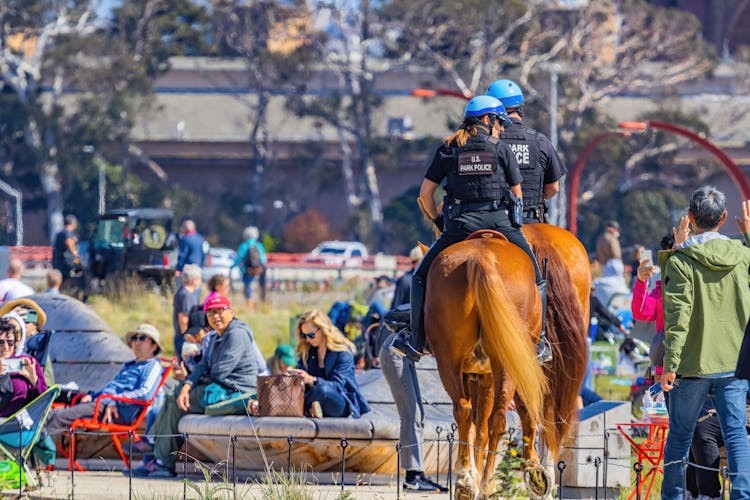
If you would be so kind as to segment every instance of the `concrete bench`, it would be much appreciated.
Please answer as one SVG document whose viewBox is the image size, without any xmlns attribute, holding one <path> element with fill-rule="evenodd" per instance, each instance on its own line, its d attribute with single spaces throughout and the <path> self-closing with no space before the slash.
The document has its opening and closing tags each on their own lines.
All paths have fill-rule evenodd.
<svg viewBox="0 0 750 500">
<path fill-rule="evenodd" d="M 342 459 L 341 439 L 346 437 L 346 470 L 353 472 L 383 473 L 394 474 L 397 468 L 396 445 L 399 438 L 400 422 L 388 385 L 379 370 L 371 370 L 357 377 L 362 391 L 373 410 L 359 418 L 327 418 L 319 419 L 305 418 L 187 415 L 180 420 L 179 431 L 189 433 L 188 453 L 195 450 L 212 462 L 219 462 L 231 455 L 231 436 L 237 436 L 235 455 L 239 470 L 263 470 L 267 464 L 273 463 L 276 468 L 287 468 L 289 445 L 288 437 L 292 435 L 291 464 L 294 468 L 326 472 L 340 472 Z M 443 473 L 448 470 L 448 449 L 447 436 L 453 422 L 452 405 L 439 380 L 434 360 L 426 359 L 419 363 L 418 367 L 425 411 L 424 434 L 425 466 L 429 474 L 439 470 Z M 440 464 L 438 464 L 438 445 L 434 441 L 440 437 Z"/>
</svg>

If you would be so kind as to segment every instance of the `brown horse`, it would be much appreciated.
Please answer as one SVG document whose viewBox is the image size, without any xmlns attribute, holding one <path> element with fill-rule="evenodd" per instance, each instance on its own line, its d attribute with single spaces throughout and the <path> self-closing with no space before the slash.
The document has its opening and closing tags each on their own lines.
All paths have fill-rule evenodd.
<svg viewBox="0 0 750 500">
<path fill-rule="evenodd" d="M 485 450 L 496 450 L 505 429 L 507 407 L 515 395 L 527 443 L 534 443 L 537 423 L 541 425 L 543 440 L 556 458 L 559 447 L 575 416 L 575 402 L 586 365 L 586 331 L 590 278 L 585 250 L 573 235 L 554 226 L 532 225 L 524 231 L 538 256 L 549 259 L 550 298 L 547 311 L 547 334 L 555 350 L 554 361 L 543 368 L 537 362 L 534 349 L 541 326 L 541 302 L 535 283 L 532 263 L 521 249 L 506 241 L 495 238 L 470 239 L 451 246 L 440 254 L 429 270 L 425 308 L 425 331 L 436 359 L 441 379 L 452 400 L 459 442 L 456 470 L 457 477 L 455 498 L 463 500 L 492 495 L 495 455 Z M 534 470 L 531 485 L 542 496 L 551 482 L 538 467 L 539 457 L 533 445 L 525 447 L 526 467 Z"/>
</svg>

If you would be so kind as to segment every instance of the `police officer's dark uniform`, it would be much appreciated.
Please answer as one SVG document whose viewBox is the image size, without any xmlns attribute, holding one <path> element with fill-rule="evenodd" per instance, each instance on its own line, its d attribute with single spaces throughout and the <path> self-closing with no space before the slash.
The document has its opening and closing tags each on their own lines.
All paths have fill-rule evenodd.
<svg viewBox="0 0 750 500">
<path fill-rule="evenodd" d="M 547 207 L 543 196 L 544 186 L 559 180 L 567 171 L 547 136 L 523 125 L 521 119 L 511 116 L 512 126 L 506 128 L 500 140 L 509 145 L 514 154 L 523 178 L 522 187 L 524 210 L 524 223 L 531 223 L 546 222 Z"/>
<path fill-rule="evenodd" d="M 446 194 L 443 205 L 444 231 L 432 245 L 415 271 L 412 279 L 411 294 L 411 335 L 408 344 L 403 337 L 397 336 L 391 347 L 394 352 L 416 361 L 420 358 L 425 344 L 423 312 L 426 279 L 431 263 L 440 252 L 449 246 L 463 240 L 474 231 L 482 229 L 497 230 L 506 236 L 508 240 L 524 250 L 533 262 L 537 284 L 543 283 L 543 279 L 535 257 L 525 237 L 518 227 L 512 227 L 509 215 L 512 200 L 509 188 L 521 183 L 522 178 L 511 148 L 495 137 L 488 135 L 486 126 L 479 126 L 477 135 L 470 137 L 464 146 L 443 144 L 437 151 L 424 178 L 438 184 L 446 180 L 445 188 Z M 499 109 L 504 109 L 498 100 Z M 508 119 L 503 110 L 503 118 Z"/>
<path fill-rule="evenodd" d="M 524 101 L 523 91 L 519 85 L 512 80 L 502 79 L 493 82 L 488 88 L 486 94 L 495 97 L 501 101 L 514 124 L 506 128 L 501 140 L 509 145 L 514 152 L 523 177 L 522 188 L 524 207 L 524 223 L 546 222 L 547 202 L 544 198 L 545 185 L 556 183 L 567 171 L 549 139 L 544 135 L 522 124 L 522 108 Z"/>
</svg>

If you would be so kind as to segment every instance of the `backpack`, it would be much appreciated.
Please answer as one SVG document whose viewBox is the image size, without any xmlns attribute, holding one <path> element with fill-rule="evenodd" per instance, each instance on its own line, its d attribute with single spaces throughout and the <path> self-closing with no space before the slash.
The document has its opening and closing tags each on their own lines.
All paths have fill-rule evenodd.
<svg viewBox="0 0 750 500">
<path fill-rule="evenodd" d="M 328 313 L 328 315 L 334 325 L 342 332 L 344 332 L 345 327 L 351 315 L 352 307 L 349 302 L 339 301 L 335 301 Z"/>
<path fill-rule="evenodd" d="M 6 490 L 9 489 L 16 489 L 27 484 L 27 482 L 24 471 L 23 471 L 15 460 L 2 460 L 0 463 L 0 489 Z"/>
<path fill-rule="evenodd" d="M 245 264 L 247 274 L 257 275 L 262 273 L 263 267 L 261 256 L 257 243 L 249 246 L 245 258 Z"/>
</svg>

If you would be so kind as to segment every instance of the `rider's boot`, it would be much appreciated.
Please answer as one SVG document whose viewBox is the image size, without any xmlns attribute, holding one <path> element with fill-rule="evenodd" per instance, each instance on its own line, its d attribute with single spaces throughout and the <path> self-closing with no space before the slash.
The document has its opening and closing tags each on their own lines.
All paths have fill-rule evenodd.
<svg viewBox="0 0 750 500">
<path fill-rule="evenodd" d="M 400 357 L 404 357 L 416 363 L 421 359 L 425 346 L 424 322 L 423 317 L 423 306 L 425 295 L 425 285 L 423 279 L 415 274 L 412 279 L 410 296 L 411 312 L 411 328 L 405 327 L 396 334 L 390 346 L 391 351 Z"/>
<path fill-rule="evenodd" d="M 540 336 L 535 349 L 537 358 L 539 363 L 542 364 L 552 361 L 553 358 L 551 346 L 546 335 L 546 318 L 547 296 L 547 289 L 548 281 L 544 280 L 537 284 L 542 302 L 542 324 Z"/>
</svg>

